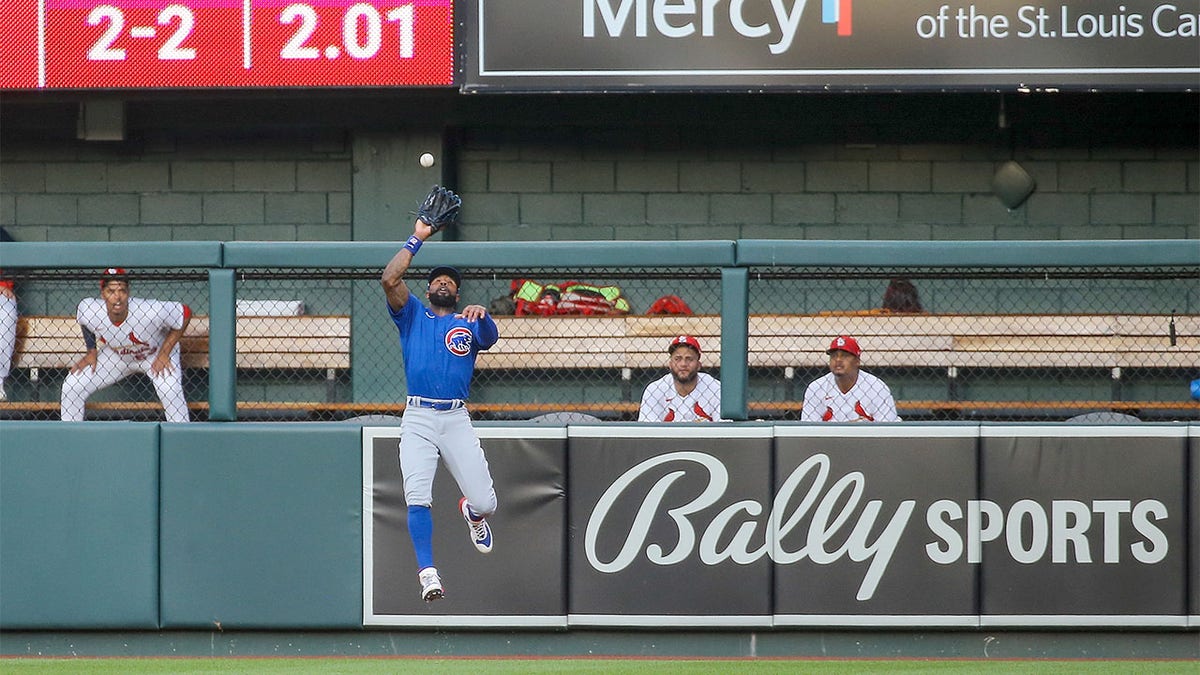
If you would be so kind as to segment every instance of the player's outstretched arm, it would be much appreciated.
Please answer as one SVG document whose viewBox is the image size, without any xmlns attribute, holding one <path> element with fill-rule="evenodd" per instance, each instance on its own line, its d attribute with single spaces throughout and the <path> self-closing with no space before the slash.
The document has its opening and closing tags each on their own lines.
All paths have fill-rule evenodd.
<svg viewBox="0 0 1200 675">
<path fill-rule="evenodd" d="M 487 309 L 481 305 L 473 304 L 464 307 L 458 315 L 468 321 L 476 321 L 487 315 Z"/>
<path fill-rule="evenodd" d="M 389 305 L 393 311 L 398 311 L 408 302 L 409 292 L 404 282 L 404 276 L 411 264 L 412 260 L 420 246 L 427 238 L 433 234 L 433 229 L 426 223 L 419 218 L 414 221 L 414 232 L 407 242 L 394 256 L 385 267 L 381 276 L 381 283 Z"/>
<path fill-rule="evenodd" d="M 457 315 L 471 322 L 477 322 L 478 326 L 475 331 L 480 349 L 486 350 L 495 344 L 499 337 L 498 327 L 493 319 L 488 313 L 486 308 L 481 305 L 468 305 Z"/>
</svg>

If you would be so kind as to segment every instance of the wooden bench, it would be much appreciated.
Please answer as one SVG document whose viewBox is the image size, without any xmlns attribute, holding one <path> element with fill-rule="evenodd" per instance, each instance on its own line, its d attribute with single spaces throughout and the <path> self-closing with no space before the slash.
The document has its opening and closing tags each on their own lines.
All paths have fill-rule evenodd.
<svg viewBox="0 0 1200 675">
<path fill-rule="evenodd" d="M 1200 364 L 1200 315 L 1176 316 L 1174 345 L 1170 333 L 1171 316 L 1155 315 L 961 315 L 831 314 L 823 315 L 752 315 L 749 320 L 749 367 L 824 367 L 829 360 L 824 351 L 833 337 L 842 334 L 854 335 L 864 350 L 862 367 L 1011 368 L 1119 368 L 1138 367 L 1193 368 Z M 477 369 L 543 368 L 554 369 L 605 368 L 665 368 L 667 343 L 674 336 L 687 333 L 700 339 L 706 366 L 721 366 L 720 316 L 672 316 L 656 317 L 497 317 L 503 340 L 479 357 Z"/>
<path fill-rule="evenodd" d="M 342 370 L 350 368 L 350 320 L 348 316 L 245 316 L 237 318 L 237 367 L 249 369 L 326 369 Z M 80 328 L 73 316 L 27 316 L 19 318 L 14 368 L 69 368 L 83 356 L 84 349 Z M 208 368 L 208 316 L 193 316 L 181 344 L 181 362 L 184 368 Z"/>
<path fill-rule="evenodd" d="M 331 391 L 338 373 L 350 367 L 350 320 L 348 316 L 239 316 L 236 321 L 237 340 L 236 367 L 240 369 L 309 370 L 322 371 Z M 42 369 L 69 369 L 83 356 L 84 348 L 80 328 L 74 316 L 21 316 L 18 321 L 17 341 L 13 369 L 27 369 L 30 382 L 37 386 L 42 379 Z M 183 367 L 203 369 L 209 366 L 208 340 L 209 322 L 207 316 L 193 316 L 181 343 L 181 363 Z M 51 400 L 0 402 L 0 411 L 50 414 L 58 411 L 58 401 L 56 393 Z M 87 410 L 119 413 L 159 410 L 159 402 L 116 402 L 88 401 Z M 203 401 L 191 401 L 188 407 L 194 411 L 206 411 L 209 405 Z M 249 410 L 260 404 L 245 402 L 238 405 Z M 286 404 L 270 403 L 271 410 Z M 304 408 L 312 407 L 312 403 L 303 403 Z"/>
</svg>

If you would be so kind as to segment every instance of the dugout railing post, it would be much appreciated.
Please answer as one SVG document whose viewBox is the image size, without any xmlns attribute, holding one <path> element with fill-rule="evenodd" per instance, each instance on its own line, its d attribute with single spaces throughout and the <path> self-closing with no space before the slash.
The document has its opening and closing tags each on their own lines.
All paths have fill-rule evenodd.
<svg viewBox="0 0 1200 675">
<path fill-rule="evenodd" d="M 208 274 L 210 301 L 209 327 L 209 421 L 233 421 L 237 420 L 236 389 L 236 278 L 234 269 L 212 269 Z"/>
<path fill-rule="evenodd" d="M 748 411 L 747 398 L 749 340 L 748 333 L 749 298 L 749 269 L 743 268 L 721 268 L 721 301 L 721 417 L 730 420 L 746 420 Z"/>
</svg>

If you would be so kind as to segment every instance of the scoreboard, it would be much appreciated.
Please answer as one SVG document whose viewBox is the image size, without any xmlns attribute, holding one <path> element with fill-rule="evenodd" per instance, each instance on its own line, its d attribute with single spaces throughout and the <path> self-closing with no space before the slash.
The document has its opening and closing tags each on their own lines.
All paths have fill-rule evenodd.
<svg viewBox="0 0 1200 675">
<path fill-rule="evenodd" d="M 0 90 L 61 89 L 444 86 L 454 84 L 454 27 L 453 0 L 97 0 L 1 0 L 0 5 Z"/>
</svg>

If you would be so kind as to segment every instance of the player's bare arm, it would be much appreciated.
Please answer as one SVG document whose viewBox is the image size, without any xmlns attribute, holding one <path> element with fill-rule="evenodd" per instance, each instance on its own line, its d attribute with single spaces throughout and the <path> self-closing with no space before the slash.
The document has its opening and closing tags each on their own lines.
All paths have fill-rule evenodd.
<svg viewBox="0 0 1200 675">
<path fill-rule="evenodd" d="M 71 369 L 70 373 L 76 373 L 88 368 L 95 372 L 98 357 L 97 344 L 95 334 L 85 326 L 81 326 L 82 335 L 86 349 L 86 353 Z"/>
<path fill-rule="evenodd" d="M 81 359 L 72 366 L 71 371 L 73 373 L 79 372 L 89 367 L 94 373 L 97 363 L 98 353 L 96 349 L 89 349 Z"/>
<path fill-rule="evenodd" d="M 487 310 L 484 306 L 475 304 L 477 305 L 468 305 L 464 307 L 461 313 L 457 315 L 471 322 L 477 321 L 487 315 Z"/>
<path fill-rule="evenodd" d="M 393 311 L 399 311 L 408 302 L 409 292 L 404 282 L 404 276 L 412 262 L 413 254 L 409 248 L 402 248 L 395 255 L 384 269 L 381 278 L 381 284 L 384 290 L 389 305 Z M 418 218 L 414 223 L 414 232 L 412 236 L 423 242 L 435 232 L 427 223 Z"/>
<path fill-rule="evenodd" d="M 151 366 L 151 372 L 156 375 L 165 372 L 169 373 L 175 371 L 171 359 L 171 353 L 175 346 L 182 338 L 190 322 L 191 313 L 185 304 L 183 311 L 183 319 L 181 328 L 171 330 L 165 335 L 164 340 Z"/>
</svg>

